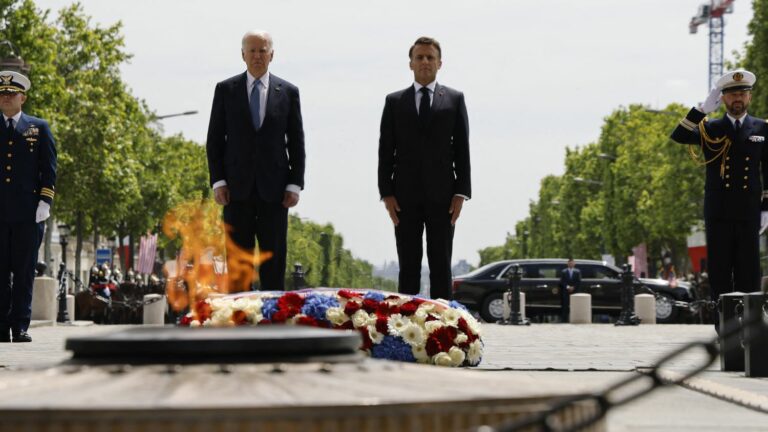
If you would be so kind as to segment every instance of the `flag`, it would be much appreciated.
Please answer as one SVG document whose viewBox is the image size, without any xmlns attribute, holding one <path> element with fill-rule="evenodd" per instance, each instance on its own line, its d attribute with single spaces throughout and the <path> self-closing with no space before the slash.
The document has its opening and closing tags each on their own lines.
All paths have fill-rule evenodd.
<svg viewBox="0 0 768 432">
<path fill-rule="evenodd" d="M 137 271 L 141 274 L 151 274 L 152 272 L 155 258 L 157 243 L 157 234 L 142 236 L 140 240 L 140 247 Z"/>
</svg>

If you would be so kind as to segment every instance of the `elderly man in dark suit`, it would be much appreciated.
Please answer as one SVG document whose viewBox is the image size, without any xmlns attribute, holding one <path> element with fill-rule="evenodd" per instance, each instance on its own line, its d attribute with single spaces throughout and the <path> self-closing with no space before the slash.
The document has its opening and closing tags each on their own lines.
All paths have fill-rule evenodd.
<svg viewBox="0 0 768 432">
<path fill-rule="evenodd" d="M 722 75 L 704 103 L 698 108 L 692 108 L 671 134 L 671 138 L 678 143 L 699 146 L 700 150 L 692 152 L 706 167 L 704 198 L 704 217 L 706 234 L 708 275 L 713 299 L 718 302 L 720 295 L 734 291 L 751 292 L 760 290 L 759 233 L 768 223 L 768 151 L 768 126 L 764 120 L 750 116 L 747 111 L 751 98 L 751 90 L 756 81 L 755 74 L 745 70 L 735 70 Z M 726 106 L 726 114 L 721 118 L 706 120 L 706 115 L 717 110 L 722 102 Z M 719 315 L 716 310 L 713 316 L 717 328 Z"/>
<path fill-rule="evenodd" d="M 578 291 L 581 283 L 581 271 L 575 267 L 575 262 L 573 258 L 569 258 L 567 262 L 567 267 L 561 271 L 559 286 L 561 307 L 560 313 L 561 317 L 561 322 L 565 323 L 569 322 L 570 308 L 570 295 Z"/>
<path fill-rule="evenodd" d="M 267 32 L 253 31 L 245 34 L 242 40 L 242 56 L 248 71 L 218 83 L 215 90 L 207 138 L 207 152 L 211 184 L 216 202 L 224 206 L 223 215 L 229 236 L 227 247 L 230 291 L 250 289 L 253 273 L 253 265 L 250 261 L 257 240 L 263 261 L 259 268 L 260 288 L 270 290 L 284 290 L 286 256 L 287 210 L 296 205 L 304 185 L 305 154 L 303 129 L 298 87 L 268 72 L 268 67 L 274 56 L 272 37 Z"/>
<path fill-rule="evenodd" d="M 378 180 L 379 192 L 395 228 L 395 233 L 400 270 L 399 277 L 399 291 L 408 294 L 418 294 L 420 289 L 423 232 L 426 228 L 427 257 L 430 271 L 430 289 L 432 298 L 451 299 L 451 261 L 454 227 L 462 209 L 463 202 L 471 197 L 469 137 L 468 117 L 463 94 L 459 91 L 437 83 L 436 76 L 442 64 L 440 44 L 434 39 L 421 36 L 409 49 L 410 67 L 414 75 L 414 83 L 406 89 L 387 95 L 381 121 L 379 149 Z"/>
<path fill-rule="evenodd" d="M 27 332 L 30 322 L 33 287 L 37 257 L 44 230 L 44 222 L 50 215 L 50 206 L 53 200 L 56 176 L 57 156 L 53 137 L 46 121 L 23 113 L 21 109 L 31 84 L 27 77 L 15 71 L 1 71 L 0 76 L 0 109 L 2 113 L 2 123 L 0 127 L 0 156 L 3 160 L 0 178 L 0 342 L 31 342 L 32 338 Z"/>
</svg>

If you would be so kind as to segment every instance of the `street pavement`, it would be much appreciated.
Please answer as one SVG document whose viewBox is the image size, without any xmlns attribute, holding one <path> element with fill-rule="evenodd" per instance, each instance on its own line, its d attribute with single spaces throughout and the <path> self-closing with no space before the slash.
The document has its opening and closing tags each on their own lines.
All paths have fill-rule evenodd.
<svg viewBox="0 0 768 432">
<path fill-rule="evenodd" d="M 493 324 L 482 324 L 485 354 L 480 366 L 470 370 L 479 374 L 518 375 L 546 385 L 556 384 L 568 388 L 587 388 L 598 393 L 611 384 L 626 379 L 651 368 L 663 355 L 693 341 L 705 341 L 715 338 L 712 325 L 651 325 L 619 327 L 608 324 L 536 324 L 529 326 L 504 326 Z M 634 432 L 657 431 L 768 431 L 768 378 L 745 378 L 744 373 L 720 371 L 717 361 L 703 373 L 692 379 L 687 387 L 673 385 L 661 388 L 633 402 L 610 410 L 607 419 L 608 430 Z M 73 325 L 54 325 L 48 322 L 36 322 L 30 332 L 35 341 L 28 344 L 0 344 L 0 389 L 4 378 L 16 370 L 39 369 L 42 374 L 45 368 L 69 359 L 70 354 L 63 349 L 67 337 L 97 335 L 131 326 L 103 326 L 80 322 Z M 684 373 L 697 367 L 703 360 L 703 352 L 694 352 L 682 356 L 668 363 L 666 369 L 671 375 Z"/>
</svg>

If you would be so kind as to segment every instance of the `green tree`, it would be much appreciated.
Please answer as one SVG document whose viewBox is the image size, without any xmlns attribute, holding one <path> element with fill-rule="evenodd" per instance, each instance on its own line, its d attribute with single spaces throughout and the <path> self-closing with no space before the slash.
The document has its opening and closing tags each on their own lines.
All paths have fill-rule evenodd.
<svg viewBox="0 0 768 432">
<path fill-rule="evenodd" d="M 748 32 L 752 39 L 746 44 L 742 55 L 737 55 L 737 62 L 743 67 L 755 73 L 758 78 L 756 85 L 753 90 L 753 98 L 749 109 L 750 114 L 765 118 L 768 114 L 768 69 L 768 0 L 753 0 L 752 4 L 753 12 L 753 16 L 748 26 Z"/>
</svg>

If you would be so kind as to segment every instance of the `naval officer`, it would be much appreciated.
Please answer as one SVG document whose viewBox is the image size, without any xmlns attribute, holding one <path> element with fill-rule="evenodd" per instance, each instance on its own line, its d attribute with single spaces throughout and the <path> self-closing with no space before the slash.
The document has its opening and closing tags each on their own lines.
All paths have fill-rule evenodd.
<svg viewBox="0 0 768 432">
<path fill-rule="evenodd" d="M 38 251 L 44 233 L 44 222 L 50 215 L 50 209 L 54 196 L 54 187 L 56 176 L 56 153 L 54 140 L 47 122 L 21 112 L 31 85 L 27 77 L 15 71 L 0 71 L 0 108 L 2 115 L 0 126 L 0 229 L 0 342 L 31 342 L 32 338 L 27 332 L 30 322 L 33 284 Z"/>
<path fill-rule="evenodd" d="M 706 167 L 704 210 L 709 276 L 713 301 L 718 301 L 720 295 L 734 291 L 751 292 L 760 290 L 759 233 L 768 223 L 768 191 L 764 191 L 768 182 L 768 149 L 765 141 L 768 131 L 765 120 L 750 116 L 747 111 L 752 97 L 751 91 L 756 81 L 756 75 L 744 69 L 724 73 L 701 107 L 692 109 L 673 131 L 671 138 L 678 143 L 689 144 L 692 156 Z M 705 116 L 717 110 L 722 102 L 727 111 L 724 117 L 706 120 Z M 717 327 L 718 313 L 713 316 Z"/>
</svg>

